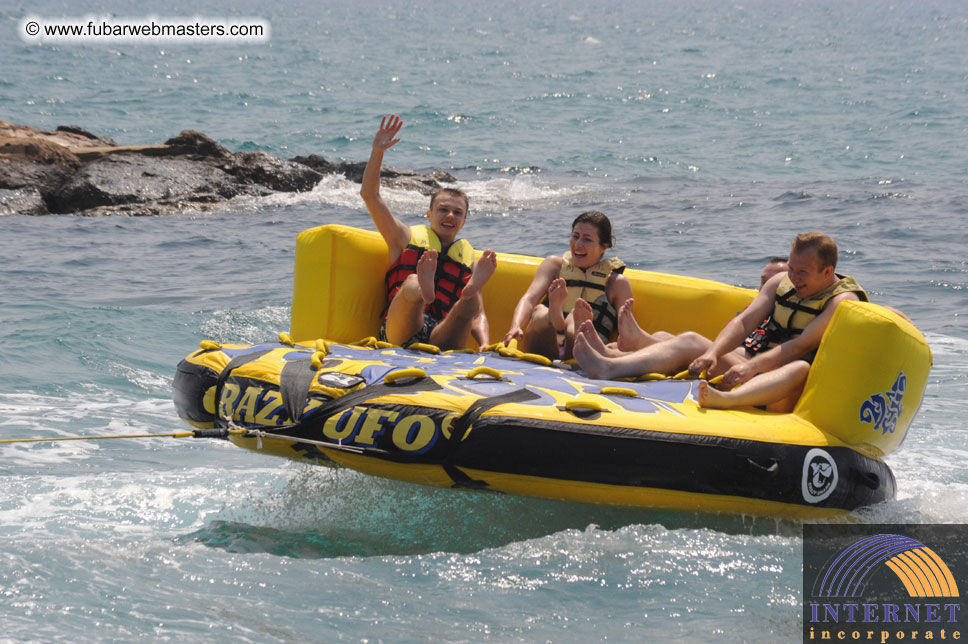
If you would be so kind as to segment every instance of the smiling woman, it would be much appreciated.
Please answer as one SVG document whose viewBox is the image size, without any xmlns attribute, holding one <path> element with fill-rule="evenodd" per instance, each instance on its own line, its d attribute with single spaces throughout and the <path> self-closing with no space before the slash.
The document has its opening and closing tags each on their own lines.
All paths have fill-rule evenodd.
<svg viewBox="0 0 968 644">
<path fill-rule="evenodd" d="M 614 245 L 610 220 L 603 214 L 594 210 L 580 214 L 573 222 L 568 251 L 562 256 L 549 256 L 542 262 L 530 286 L 515 308 L 510 328 L 504 338 L 505 344 L 517 339 L 522 350 L 552 358 L 570 358 L 576 329 L 585 321 L 591 321 L 599 335 L 607 342 L 617 327 L 617 310 L 633 296 L 629 282 L 623 274 L 626 265 L 615 257 L 604 258 L 606 250 Z"/>
</svg>

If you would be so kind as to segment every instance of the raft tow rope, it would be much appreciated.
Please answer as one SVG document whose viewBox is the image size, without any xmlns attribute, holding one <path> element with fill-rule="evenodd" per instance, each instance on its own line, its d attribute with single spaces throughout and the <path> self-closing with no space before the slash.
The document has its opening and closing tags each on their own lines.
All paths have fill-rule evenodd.
<svg viewBox="0 0 968 644">
<path fill-rule="evenodd" d="M 22 443 L 97 440 L 152 438 L 162 437 L 179 438 L 227 438 L 231 435 L 240 435 L 245 433 L 245 429 L 203 429 L 169 433 L 108 435 L 65 437 L 0 439 L 0 443 Z"/>
</svg>

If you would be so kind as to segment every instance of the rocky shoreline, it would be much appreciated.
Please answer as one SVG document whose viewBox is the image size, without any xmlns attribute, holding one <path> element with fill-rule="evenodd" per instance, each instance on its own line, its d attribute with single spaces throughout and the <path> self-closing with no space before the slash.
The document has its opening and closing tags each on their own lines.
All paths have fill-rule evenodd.
<svg viewBox="0 0 968 644">
<path fill-rule="evenodd" d="M 340 174 L 359 184 L 366 162 L 331 162 L 316 154 L 285 160 L 264 152 L 232 152 L 204 134 L 188 129 L 160 145 L 120 146 L 107 137 L 98 136 L 76 126 L 60 126 L 55 130 L 41 130 L 0 121 L 0 214 L 73 214 L 85 216 L 119 215 L 138 216 L 170 214 L 191 210 L 208 210 L 237 196 L 263 196 L 279 192 L 303 192 L 311 190 L 327 174 Z M 443 170 L 420 173 L 384 168 L 381 174 L 381 184 L 428 194 L 457 179 Z"/>
</svg>

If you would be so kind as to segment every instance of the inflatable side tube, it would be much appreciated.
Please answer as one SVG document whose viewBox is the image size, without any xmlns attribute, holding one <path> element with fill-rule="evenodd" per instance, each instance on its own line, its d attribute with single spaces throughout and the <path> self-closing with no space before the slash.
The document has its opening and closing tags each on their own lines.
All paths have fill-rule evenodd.
<svg viewBox="0 0 968 644">
<path fill-rule="evenodd" d="M 838 306 L 821 343 L 802 395 L 794 411 L 800 417 L 843 441 L 872 456 L 879 457 L 892 453 L 901 444 L 921 402 L 932 363 L 931 351 L 922 334 L 911 324 L 886 308 L 866 302 L 846 301 Z"/>
</svg>

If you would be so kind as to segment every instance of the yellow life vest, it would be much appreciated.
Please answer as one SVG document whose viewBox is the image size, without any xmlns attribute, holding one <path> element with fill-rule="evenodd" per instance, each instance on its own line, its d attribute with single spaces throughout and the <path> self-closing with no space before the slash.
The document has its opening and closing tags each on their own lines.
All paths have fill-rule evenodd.
<svg viewBox="0 0 968 644">
<path fill-rule="evenodd" d="M 566 281 L 567 295 L 562 308 L 565 315 L 572 311 L 578 298 L 582 298 L 593 306 L 594 313 L 593 324 L 601 336 L 609 337 L 616 327 L 617 319 L 615 309 L 608 300 L 605 290 L 606 283 L 613 272 L 622 273 L 627 266 L 617 257 L 603 257 L 594 265 L 586 269 L 581 269 L 574 264 L 571 251 L 563 253 L 560 275 Z"/>
<path fill-rule="evenodd" d="M 838 280 L 820 292 L 803 299 L 797 297 L 795 289 L 788 276 L 784 276 L 777 288 L 773 311 L 770 317 L 746 339 L 745 346 L 748 354 L 753 355 L 763 350 L 771 348 L 800 335 L 810 322 L 822 313 L 828 301 L 838 294 L 849 292 L 856 293 L 861 301 L 869 301 L 867 294 L 853 277 L 837 274 Z"/>
</svg>

